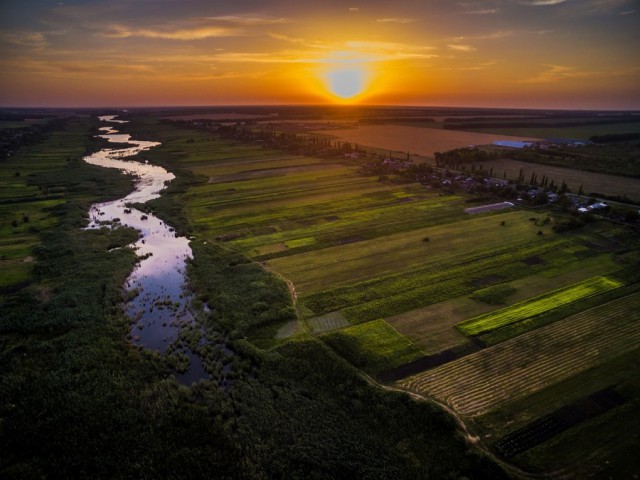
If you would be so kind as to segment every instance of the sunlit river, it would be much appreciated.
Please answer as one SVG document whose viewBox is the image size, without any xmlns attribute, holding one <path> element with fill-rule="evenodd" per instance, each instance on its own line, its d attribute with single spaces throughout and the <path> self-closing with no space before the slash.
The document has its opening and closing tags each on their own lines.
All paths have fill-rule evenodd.
<svg viewBox="0 0 640 480">
<path fill-rule="evenodd" d="M 100 127 L 101 137 L 112 143 L 133 145 L 128 148 L 104 149 L 84 158 L 86 162 L 103 167 L 119 169 L 136 177 L 135 190 L 122 199 L 96 204 L 91 207 L 89 228 L 97 228 L 115 223 L 134 228 L 142 233 L 134 246 L 140 261 L 127 280 L 125 289 L 138 295 L 126 304 L 126 312 L 132 320 L 131 340 L 133 344 L 162 352 L 176 339 L 182 327 L 195 321 L 189 310 L 189 299 L 185 289 L 185 272 L 187 259 L 193 257 L 188 239 L 176 235 L 173 228 L 152 214 L 143 212 L 132 207 L 133 203 L 144 203 L 160 196 L 160 192 L 175 176 L 163 168 L 143 161 L 136 161 L 126 158 L 159 145 L 157 142 L 134 140 L 127 134 L 121 134 L 112 126 Z M 200 358 L 186 350 L 191 362 L 190 370 L 179 379 L 186 383 L 206 377 Z M 127 123 L 112 116 L 101 116 L 99 120 L 113 124 Z"/>
</svg>

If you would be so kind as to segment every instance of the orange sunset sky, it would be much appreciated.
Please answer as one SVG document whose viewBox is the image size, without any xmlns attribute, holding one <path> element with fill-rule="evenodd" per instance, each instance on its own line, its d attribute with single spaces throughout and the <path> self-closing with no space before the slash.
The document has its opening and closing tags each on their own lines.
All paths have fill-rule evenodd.
<svg viewBox="0 0 640 480">
<path fill-rule="evenodd" d="M 186 105 L 306 104 L 338 103 L 601 109 L 640 109 L 640 3 L 636 0 L 489 0 L 485 1 L 413 0 L 322 1 L 250 0 L 224 1 L 135 0 L 49 1 L 41 0 L 0 0 L 0 106 L 51 107 Z"/>
</svg>

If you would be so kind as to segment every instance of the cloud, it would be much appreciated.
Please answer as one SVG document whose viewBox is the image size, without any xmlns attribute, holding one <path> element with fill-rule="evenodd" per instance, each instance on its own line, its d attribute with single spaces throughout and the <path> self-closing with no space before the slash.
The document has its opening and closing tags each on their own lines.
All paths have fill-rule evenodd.
<svg viewBox="0 0 640 480">
<path fill-rule="evenodd" d="M 397 23 L 404 24 L 413 23 L 415 20 L 411 18 L 399 18 L 391 17 L 389 18 L 381 18 L 376 20 L 376 22 L 381 23 Z"/>
<path fill-rule="evenodd" d="M 278 40 L 294 44 L 304 45 L 304 46 L 315 49 L 320 49 L 324 50 L 331 49 L 335 49 L 336 45 L 314 41 L 308 41 L 302 38 L 296 37 L 292 37 L 287 35 L 276 33 L 269 32 L 267 35 L 272 38 Z"/>
<path fill-rule="evenodd" d="M 503 38 L 508 37 L 514 34 L 514 31 L 508 30 L 497 30 L 499 31 L 492 32 L 487 34 L 481 35 L 468 36 L 468 37 L 463 36 L 455 37 L 448 41 L 453 41 L 457 42 L 465 40 L 490 40 L 499 39 Z"/>
<path fill-rule="evenodd" d="M 272 33 L 268 33 L 269 36 L 275 39 L 291 43 L 298 43 L 302 44 L 306 41 L 302 38 L 291 37 L 283 34 Z"/>
<path fill-rule="evenodd" d="M 567 80 L 581 78 L 599 76 L 604 72 L 591 72 L 579 71 L 572 67 L 556 65 L 547 65 L 548 69 L 531 78 L 521 81 L 520 83 L 540 84 L 545 83 L 555 83 Z"/>
<path fill-rule="evenodd" d="M 208 17 L 205 19 L 219 22 L 232 23 L 232 24 L 245 26 L 268 25 L 289 23 L 291 20 L 284 18 L 277 18 L 262 16 L 240 15 L 227 15 L 225 16 L 220 16 Z"/>
<path fill-rule="evenodd" d="M 449 48 L 453 50 L 464 52 L 472 52 L 477 50 L 477 48 L 470 45 L 453 44 L 449 44 L 448 47 Z"/>
<path fill-rule="evenodd" d="M 352 12 L 358 12 L 360 9 L 357 7 L 349 7 L 349 9 L 348 10 Z"/>
<path fill-rule="evenodd" d="M 483 9 L 477 10 L 465 11 L 464 14 L 471 15 L 485 15 L 496 14 L 501 10 L 498 8 L 494 8 L 490 9 Z"/>
<path fill-rule="evenodd" d="M 520 2 L 521 4 L 529 6 L 544 6 L 555 5 L 560 4 L 565 2 L 567 0 L 525 0 Z"/>
<path fill-rule="evenodd" d="M 350 48 L 383 51 L 404 51 L 408 50 L 415 51 L 432 50 L 436 47 L 422 45 L 408 44 L 396 42 L 366 41 L 348 41 L 345 45 Z"/>
<path fill-rule="evenodd" d="M 472 71 L 483 70 L 497 64 L 497 61 L 491 61 L 485 62 L 480 64 L 474 65 L 454 67 L 442 67 L 438 70 L 453 71 Z"/>
<path fill-rule="evenodd" d="M 200 40 L 215 37 L 224 37 L 235 36 L 239 34 L 240 30 L 218 27 L 197 27 L 184 29 L 170 30 L 148 29 L 132 29 L 119 25 L 114 25 L 107 30 L 96 35 L 106 38 L 124 38 L 135 37 L 186 41 L 193 40 Z"/>
<path fill-rule="evenodd" d="M 8 32 L 0 33 L 0 39 L 11 44 L 31 48 L 37 50 L 41 50 L 48 46 L 49 44 L 44 34 L 37 32 L 31 32 L 25 31 L 23 32 Z"/>
<path fill-rule="evenodd" d="M 129 78 L 138 75 L 146 75 L 158 73 L 151 65 L 128 62 L 124 63 L 108 59 L 88 59 L 76 60 L 54 59 L 39 59 L 19 58 L 17 59 L 0 61 L 0 67 L 21 70 L 27 72 L 32 75 L 44 75 L 50 77 L 87 76 L 92 77 L 101 76 Z"/>
<path fill-rule="evenodd" d="M 381 61 L 413 59 L 425 59 L 438 57 L 438 55 L 428 52 L 435 49 L 435 47 L 394 42 L 358 41 L 349 41 L 343 45 L 351 50 L 355 50 L 361 54 L 368 54 L 372 60 Z"/>
<path fill-rule="evenodd" d="M 619 15 L 628 15 L 633 14 L 637 11 L 633 10 L 627 10 L 629 11 L 624 11 L 619 13 Z"/>
</svg>

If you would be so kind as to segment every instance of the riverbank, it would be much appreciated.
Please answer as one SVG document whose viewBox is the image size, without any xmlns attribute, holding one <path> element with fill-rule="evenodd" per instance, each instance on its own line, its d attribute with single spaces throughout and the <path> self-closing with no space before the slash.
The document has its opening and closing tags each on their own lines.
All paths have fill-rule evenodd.
<svg viewBox="0 0 640 480">
<path fill-rule="evenodd" d="M 122 134 L 111 126 L 100 127 L 100 137 L 116 145 L 129 144 L 127 148 L 103 149 L 84 158 L 84 162 L 102 167 L 116 169 L 136 177 L 135 189 L 123 198 L 92 205 L 89 212 L 90 222 L 87 228 L 92 229 L 118 224 L 137 230 L 141 237 L 132 245 L 138 256 L 138 262 L 125 284 L 129 299 L 125 306 L 125 310 L 132 323 L 129 339 L 133 344 L 164 353 L 178 338 L 182 329 L 194 324 L 195 320 L 190 310 L 191 298 L 187 291 L 186 262 L 193 257 L 188 239 L 177 235 L 174 228 L 152 214 L 134 208 L 131 204 L 142 204 L 159 197 L 160 193 L 175 176 L 162 167 L 133 159 L 141 153 L 158 146 L 159 142 L 133 140 L 129 134 Z M 200 358 L 187 347 L 176 349 L 183 361 L 176 364 L 181 380 L 188 382 L 201 380 L 208 377 Z M 101 116 L 101 122 L 122 124 L 127 122 L 110 116 Z"/>
</svg>

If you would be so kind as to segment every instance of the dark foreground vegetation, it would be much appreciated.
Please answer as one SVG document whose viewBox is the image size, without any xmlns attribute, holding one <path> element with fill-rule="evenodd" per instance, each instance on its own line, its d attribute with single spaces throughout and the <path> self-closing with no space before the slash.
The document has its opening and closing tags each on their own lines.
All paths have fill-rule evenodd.
<svg viewBox="0 0 640 480">
<path fill-rule="evenodd" d="M 243 257 L 215 245 L 195 242 L 190 274 L 198 301 L 209 303 L 213 311 L 204 318 L 210 366 L 225 362 L 224 383 L 209 380 L 188 388 L 177 384 L 167 359 L 126 343 L 130 321 L 122 315 L 123 284 L 136 259 L 127 246 L 138 234 L 126 229 L 83 231 L 90 203 L 119 196 L 130 187 L 130 179 L 115 172 L 84 164 L 79 157 L 96 146 L 90 138 L 96 126 L 95 120 L 70 118 L 59 124 L 49 137 L 37 138 L 0 164 L 2 183 L 6 186 L 19 167 L 25 173 L 15 192 L 29 191 L 16 209 L 14 195 L 2 194 L 2 258 L 10 272 L 25 255 L 35 256 L 34 267 L 22 272 L 19 281 L 3 277 L 0 313 L 0 478 L 244 478 L 329 479 L 502 478 L 506 475 L 490 461 L 474 452 L 457 432 L 453 420 L 436 407 L 370 385 L 356 370 L 316 339 L 304 336 L 269 350 L 261 350 L 243 338 L 252 331 L 293 315 L 285 283 Z M 142 138 L 170 142 L 174 127 L 136 124 Z M 176 168 L 179 155 L 162 148 L 147 154 L 153 160 Z M 155 206 L 168 217 L 185 217 L 181 204 L 166 199 Z M 190 178 L 179 174 L 176 188 L 188 189 Z M 13 248 L 18 239 L 25 248 L 17 254 Z M 260 300 L 265 308 L 256 312 Z"/>
</svg>

